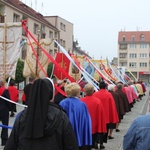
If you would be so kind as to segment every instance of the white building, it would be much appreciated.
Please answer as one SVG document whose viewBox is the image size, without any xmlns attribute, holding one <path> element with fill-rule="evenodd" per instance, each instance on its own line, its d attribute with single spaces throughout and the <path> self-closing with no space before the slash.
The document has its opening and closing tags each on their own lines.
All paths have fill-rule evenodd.
<svg viewBox="0 0 150 150">
<path fill-rule="evenodd" d="M 126 69 L 127 74 L 133 79 L 134 79 L 130 72 L 138 79 L 143 80 L 147 83 L 150 83 L 150 31 L 120 31 L 118 35 L 118 65 L 121 66 L 125 67 Z"/>
</svg>

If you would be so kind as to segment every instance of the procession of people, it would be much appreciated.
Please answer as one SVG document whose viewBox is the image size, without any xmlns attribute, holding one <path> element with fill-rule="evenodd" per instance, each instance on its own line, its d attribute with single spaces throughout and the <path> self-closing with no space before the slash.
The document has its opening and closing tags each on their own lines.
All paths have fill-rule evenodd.
<svg viewBox="0 0 150 150">
<path fill-rule="evenodd" d="M 25 84 L 21 98 L 19 100 L 19 90 L 15 84 L 16 61 L 20 55 L 16 55 L 17 57 L 11 65 L 14 65 L 14 69 L 6 67 L 4 63 L 4 72 L 1 76 L 0 87 L 0 117 L 2 124 L 0 124 L 1 129 L 1 144 L 4 148 L 4 150 L 79 150 L 104 149 L 109 141 L 115 139 L 113 132 L 120 132 L 119 128 L 125 115 L 130 112 L 136 103 L 141 101 L 146 91 L 146 85 L 139 79 L 138 81 L 132 73 L 133 79 L 129 78 L 123 70 L 111 65 L 107 59 L 103 65 L 103 60 L 94 61 L 85 56 L 81 56 L 80 60 L 73 54 L 69 53 L 59 44 L 57 40 L 53 40 L 54 44 L 59 47 L 60 51 L 55 53 L 56 58 L 49 54 L 49 44 L 51 41 L 47 39 L 36 40 L 28 29 L 26 20 L 23 20 L 21 25 L 26 33 L 28 43 L 27 46 L 26 56 L 23 69 L 20 73 L 24 78 L 24 82 Z M 18 113 L 16 105 L 20 105 L 20 100 L 22 101 L 21 106 L 24 108 Z M 9 126 L 9 117 L 14 117 L 14 121 L 13 126 Z M 48 73 L 50 62 L 52 65 L 51 72 Z M 12 129 L 9 135 L 8 129 Z M 43 45 L 48 46 L 43 49 Z M 20 44 L 19 40 L 15 42 Z M 17 26 L 15 26 L 16 31 L 17 33 Z"/>
<path fill-rule="evenodd" d="M 128 81 L 125 85 L 121 82 L 117 82 L 113 84 L 106 83 L 103 79 L 99 81 L 99 90 L 95 91 L 93 84 L 86 82 L 83 89 L 79 84 L 75 82 L 71 82 L 67 79 L 54 81 L 49 78 L 41 78 L 30 81 L 30 89 L 28 89 L 28 103 L 25 105 L 29 106 L 21 112 L 19 112 L 19 115 L 13 114 L 15 122 L 10 135 L 8 135 L 8 128 L 2 128 L 1 137 L 2 145 L 4 146 L 4 150 L 14 150 L 20 149 L 27 150 L 34 149 L 41 150 L 43 146 L 43 148 L 48 149 L 59 150 L 63 149 L 68 150 L 75 150 L 77 149 L 82 150 L 101 149 L 105 149 L 105 146 L 109 141 L 114 139 L 113 132 L 120 132 L 119 125 L 122 121 L 125 115 L 130 112 L 136 103 L 141 101 L 146 92 L 146 88 L 142 81 Z M 7 112 L 5 116 L 0 116 L 2 120 L 2 124 L 8 126 L 9 115 L 9 111 L 11 112 L 10 117 L 12 114 L 12 108 L 11 103 L 5 100 L 1 97 L 0 106 L 0 111 Z M 1 96 L 5 96 L 4 95 L 4 91 L 6 94 L 3 84 L 1 84 L 0 91 Z M 11 100 L 12 96 L 11 92 L 8 89 L 6 97 Z M 27 94 L 23 93 L 23 99 L 22 103 L 25 104 L 25 98 Z M 56 111 L 56 113 L 52 111 Z M 5 122 L 3 121 L 8 120 Z"/>
</svg>

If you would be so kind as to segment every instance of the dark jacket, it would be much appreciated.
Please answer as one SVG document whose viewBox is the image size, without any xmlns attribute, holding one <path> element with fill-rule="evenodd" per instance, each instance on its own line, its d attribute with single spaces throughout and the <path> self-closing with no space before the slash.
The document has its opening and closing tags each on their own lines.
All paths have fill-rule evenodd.
<svg viewBox="0 0 150 150">
<path fill-rule="evenodd" d="M 54 103 L 59 105 L 59 104 L 62 100 L 66 98 L 67 97 L 63 95 L 59 92 L 57 92 L 54 98 Z M 64 91 L 64 87 L 65 86 L 61 87 L 61 90 Z"/>
<path fill-rule="evenodd" d="M 47 119 L 44 132 L 44 136 L 40 138 L 28 138 L 24 136 L 24 129 L 26 122 L 26 110 L 24 110 L 16 120 L 10 136 L 7 143 L 6 144 L 4 150 L 78 150 L 78 146 L 72 127 L 67 116 L 63 110 L 58 106 L 56 104 L 50 103 L 49 106 L 48 112 Z"/>
<path fill-rule="evenodd" d="M 25 104 L 26 105 L 28 105 L 30 92 L 32 85 L 32 83 L 27 84 L 24 88 L 24 93 L 26 97 Z"/>
<path fill-rule="evenodd" d="M 0 109 L 1 115 L 5 115 L 5 113 L 10 113 L 8 112 L 12 109 L 11 108 L 10 102 L 7 101 L 2 98 L 0 98 Z M 8 90 L 6 89 L 5 89 L 1 96 L 6 97 L 4 98 L 10 99 L 10 95 Z M 1 91 L 1 87 L 0 89 Z"/>
</svg>

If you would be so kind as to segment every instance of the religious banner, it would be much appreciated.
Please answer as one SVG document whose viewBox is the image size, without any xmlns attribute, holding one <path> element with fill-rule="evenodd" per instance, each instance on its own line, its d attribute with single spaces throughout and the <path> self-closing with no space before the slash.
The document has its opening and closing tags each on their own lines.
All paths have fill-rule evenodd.
<svg viewBox="0 0 150 150">
<path fill-rule="evenodd" d="M 35 42 L 32 42 L 30 45 L 28 41 L 27 46 L 27 51 L 24 65 L 23 74 L 24 77 L 34 76 L 38 78 L 41 77 L 45 77 L 45 73 L 42 71 L 41 67 L 42 66 L 45 72 L 47 73 L 47 68 L 49 63 L 48 58 L 45 54 L 38 46 Z M 49 52 L 50 46 L 52 42 L 51 39 L 41 39 L 40 38 L 39 43 L 43 49 L 44 48 L 47 52 Z M 36 51 L 36 55 L 34 54 L 33 49 Z M 40 67 L 39 62 L 41 65 L 41 66 Z M 31 45 L 32 43 L 32 47 Z"/>
<path fill-rule="evenodd" d="M 18 59 L 20 55 L 20 44 L 21 40 L 22 28 L 21 22 L 18 22 L 14 23 L 0 23 L 0 79 L 2 80 L 6 80 L 7 77 L 11 77 L 11 78 L 15 79 L 16 67 Z"/>
<path fill-rule="evenodd" d="M 69 71 L 70 62 L 68 58 L 67 58 L 65 54 L 61 53 L 56 53 L 56 57 L 55 60 L 61 67 L 62 68 L 68 73 Z M 53 73 L 58 79 L 62 80 L 66 78 L 66 76 L 59 70 L 60 69 L 54 66 L 54 73 Z"/>
<path fill-rule="evenodd" d="M 101 65 L 100 60 L 92 60 L 93 64 L 97 67 L 98 71 L 99 69 L 101 73 L 103 70 L 102 66 Z M 100 76 L 98 72 L 96 70 L 94 73 L 94 79 L 95 77 L 96 81 L 99 81 L 101 77 Z"/>
<path fill-rule="evenodd" d="M 81 77 L 81 72 L 80 71 L 76 66 L 71 63 L 69 68 L 69 72 L 70 76 L 74 78 L 77 82 L 78 79 L 79 81 Z M 78 62 L 75 62 L 76 64 L 83 67 L 83 56 L 75 56 Z"/>
<path fill-rule="evenodd" d="M 89 73 L 93 78 L 94 76 L 95 70 L 93 66 L 92 67 L 92 63 L 91 65 L 88 61 L 84 60 L 83 65 L 83 67 L 87 73 Z"/>
</svg>

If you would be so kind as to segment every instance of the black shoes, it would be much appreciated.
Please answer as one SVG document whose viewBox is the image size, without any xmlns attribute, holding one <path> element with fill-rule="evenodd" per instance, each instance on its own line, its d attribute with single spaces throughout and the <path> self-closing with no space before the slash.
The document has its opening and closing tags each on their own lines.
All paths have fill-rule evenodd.
<svg viewBox="0 0 150 150">
<path fill-rule="evenodd" d="M 100 149 L 105 149 L 105 146 L 104 145 L 100 145 Z"/>
<path fill-rule="evenodd" d="M 108 136 L 108 139 L 114 139 L 114 137 L 110 136 Z"/>
<path fill-rule="evenodd" d="M 120 132 L 120 130 L 118 129 L 116 129 L 116 132 Z"/>
<path fill-rule="evenodd" d="M 91 147 L 97 149 L 98 149 L 98 143 L 96 141 L 94 146 Z M 99 148 L 101 149 L 105 149 L 105 146 L 102 144 L 101 143 Z"/>
<path fill-rule="evenodd" d="M 10 117 L 14 117 L 15 115 L 16 114 L 12 113 L 11 112 Z"/>
</svg>

